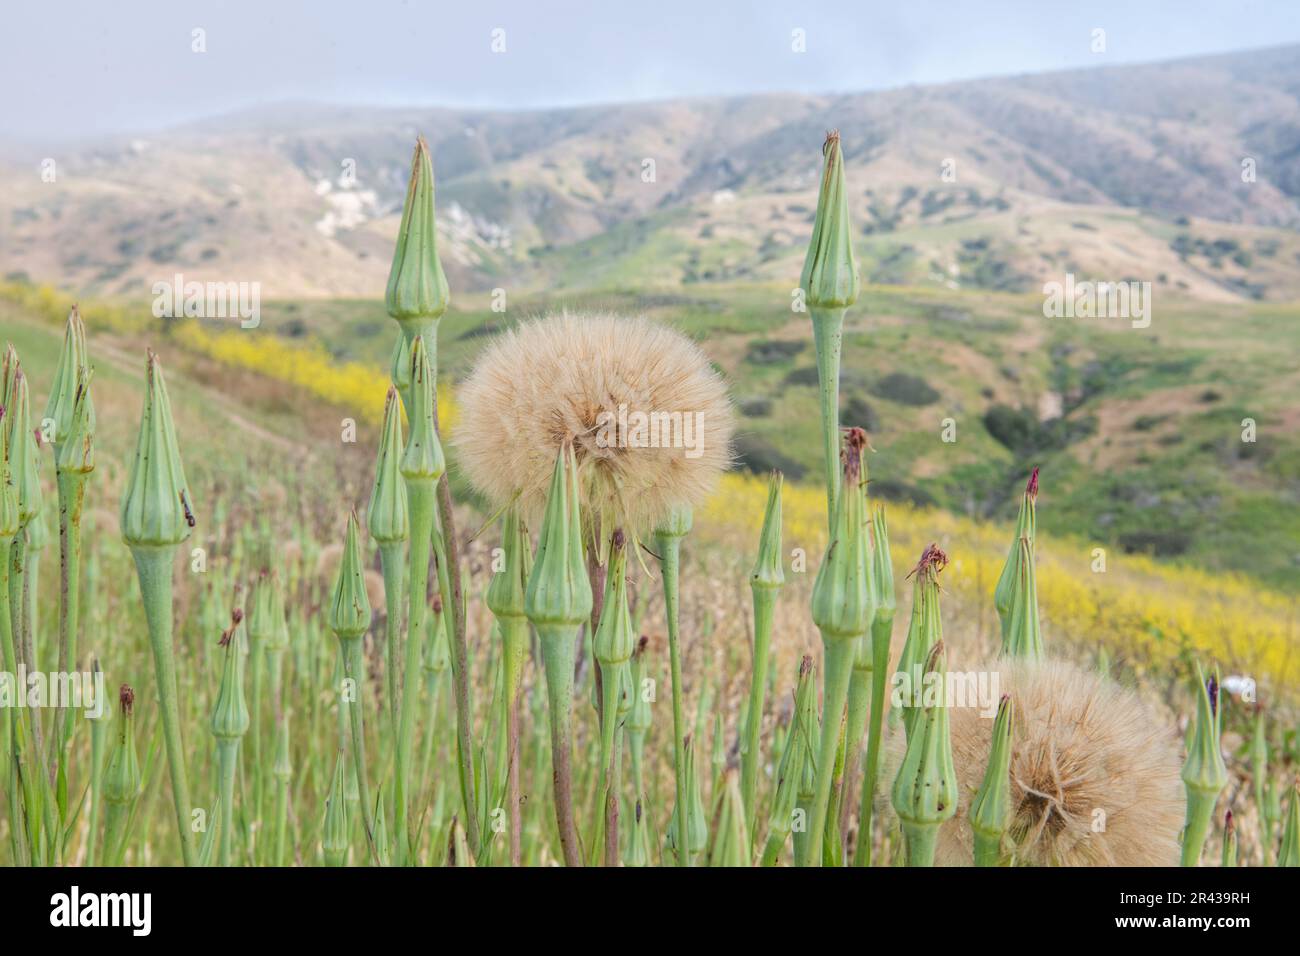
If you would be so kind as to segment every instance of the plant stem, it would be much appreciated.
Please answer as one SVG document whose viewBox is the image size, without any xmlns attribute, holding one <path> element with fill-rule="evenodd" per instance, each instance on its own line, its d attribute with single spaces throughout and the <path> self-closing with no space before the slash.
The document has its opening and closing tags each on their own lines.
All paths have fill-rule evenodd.
<svg viewBox="0 0 1300 956">
<path fill-rule="evenodd" d="M 915 824 L 903 821 L 902 826 L 905 838 L 906 856 L 906 866 L 911 867 L 932 867 L 934 858 L 938 832 L 940 825 L 935 823 Z"/>
<path fill-rule="evenodd" d="M 574 628 L 564 625 L 540 625 L 538 629 L 546 677 L 552 749 L 552 772 L 556 818 L 563 855 L 567 866 L 578 867 L 583 865 L 573 810 L 572 781 L 572 705 L 575 649 Z"/>
<path fill-rule="evenodd" d="M 974 864 L 978 867 L 998 867 L 1001 862 L 1001 834 L 985 834 L 978 830 L 974 830 Z"/>
<path fill-rule="evenodd" d="M 1218 797 L 1218 791 L 1203 791 L 1195 788 L 1187 787 L 1187 806 L 1185 827 L 1182 838 L 1181 867 L 1198 867 L 1203 847 L 1208 835 Z"/>
<path fill-rule="evenodd" d="M 392 733 L 397 734 L 399 723 L 398 668 L 397 659 L 401 643 L 404 601 L 403 588 L 403 541 L 380 541 L 379 547 L 384 586 L 386 615 L 385 632 L 385 667 L 387 687 L 387 705 Z"/>
<path fill-rule="evenodd" d="M 234 815 L 233 811 L 235 778 L 236 774 L 240 739 L 236 737 L 220 737 L 217 742 L 220 782 L 221 808 L 220 836 L 218 850 L 218 865 L 222 867 L 231 867 L 231 848 L 233 844 Z"/>
<path fill-rule="evenodd" d="M 362 638 L 351 638 L 340 642 L 346 676 L 352 680 L 356 693 L 356 699 L 348 709 L 350 716 L 354 771 L 361 805 L 361 815 L 370 852 L 376 866 L 381 865 L 375 838 L 375 825 L 366 769 L 363 717 L 364 699 L 363 691 L 364 681 L 364 669 L 361 655 L 362 647 Z"/>
<path fill-rule="evenodd" d="M 174 655 L 172 643 L 173 615 L 173 565 L 174 545 L 159 546 L 133 546 L 131 550 L 136 564 L 154 659 L 159 704 L 183 861 L 186 866 L 194 866 L 194 851 L 190 836 L 189 816 L 191 805 L 180 728 Z"/>
<path fill-rule="evenodd" d="M 870 866 L 873 849 L 871 827 L 882 733 L 884 704 L 893 620 L 892 616 L 883 619 L 878 616 L 872 623 L 871 638 L 872 642 L 873 676 L 866 765 L 864 776 L 858 835 L 854 861 L 854 866 Z"/>
<path fill-rule="evenodd" d="M 469 666 L 464 605 L 458 547 L 455 534 L 454 514 L 448 479 L 445 473 L 438 482 L 438 510 L 444 554 L 439 554 L 440 566 L 445 567 L 449 578 L 451 597 L 453 685 L 457 717 L 458 752 L 463 798 L 466 809 L 466 833 L 471 852 L 476 855 L 481 849 L 479 819 L 476 811 L 473 754 L 472 716 L 469 692 Z M 437 414 L 435 397 L 435 422 Z"/>
<path fill-rule="evenodd" d="M 754 587 L 753 592 L 754 618 L 754 638 L 745 745 L 742 755 L 742 796 L 747 817 L 751 843 L 756 839 L 758 826 L 757 785 L 758 770 L 762 762 L 760 737 L 768 672 L 770 641 L 777 593 L 775 589 Z"/>
<path fill-rule="evenodd" d="M 674 742 L 674 766 L 676 805 L 680 814 L 682 838 L 685 842 L 688 816 L 685 771 L 685 732 L 683 712 L 683 696 L 679 626 L 679 606 L 680 536 L 662 535 L 657 538 L 660 550 L 665 606 L 669 642 Z M 689 866 L 688 854 L 684 849 L 677 854 L 678 866 Z"/>
<path fill-rule="evenodd" d="M 835 639 L 824 642 L 825 671 L 821 736 L 815 780 L 814 797 L 801 866 L 818 866 L 821 862 L 824 835 L 838 748 L 852 668 L 854 649 L 852 640 Z"/>
<path fill-rule="evenodd" d="M 855 779 L 860 761 L 863 738 L 866 732 L 869 718 L 874 671 L 854 666 L 850 682 L 844 740 L 844 771 L 840 785 L 840 795 L 838 801 L 838 816 L 831 821 L 842 835 L 852 800 L 847 797 L 849 781 Z"/>
<path fill-rule="evenodd" d="M 397 842 L 397 865 L 406 865 L 412 849 L 410 826 L 410 778 L 415 727 L 420 687 L 420 639 L 424 626 L 434 518 L 434 484 L 431 480 L 416 479 L 406 481 L 408 497 L 411 531 L 408 581 L 409 603 L 409 621 L 403 665 L 403 685 L 397 743 L 395 788 L 396 808 L 395 826 Z"/>
<path fill-rule="evenodd" d="M 508 811 L 510 865 L 517 867 L 522 864 L 522 816 L 519 773 L 520 714 L 522 694 L 522 676 L 528 652 L 529 626 L 527 619 L 522 617 L 508 617 L 501 620 L 505 656 L 504 663 L 506 715 L 507 759 L 506 799 Z"/>
<path fill-rule="evenodd" d="M 828 526 L 833 525 L 836 501 L 841 483 L 839 456 L 839 383 L 842 331 L 845 309 L 821 309 L 813 307 L 811 312 L 817 360 L 823 440 L 827 480 Z"/>
<path fill-rule="evenodd" d="M 81 546 L 81 521 L 87 475 L 81 472 L 59 471 L 57 477 L 61 563 L 59 657 L 60 665 L 65 674 L 74 673 L 77 648 Z M 51 768 L 51 781 L 66 774 L 67 747 L 72 731 L 73 714 L 66 707 L 66 701 L 61 701 L 57 712 L 56 725 L 58 729 L 52 741 Z"/>
</svg>

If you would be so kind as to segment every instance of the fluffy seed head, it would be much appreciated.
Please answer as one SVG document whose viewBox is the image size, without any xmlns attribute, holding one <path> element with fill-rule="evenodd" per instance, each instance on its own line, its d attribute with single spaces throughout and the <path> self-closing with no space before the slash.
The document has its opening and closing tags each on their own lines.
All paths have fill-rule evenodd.
<svg viewBox="0 0 1300 956">
<path fill-rule="evenodd" d="M 1058 660 L 1004 659 L 986 666 L 999 674 L 999 690 L 1016 700 L 1011 767 L 1011 817 L 1007 833 L 1020 864 L 1087 866 L 1176 866 L 1184 806 L 1179 769 L 1179 741 L 1173 726 L 1127 690 L 1090 670 Z M 960 812 L 941 830 L 935 862 L 948 865 L 971 865 L 972 838 L 967 812 L 987 766 L 994 721 L 980 716 L 977 708 L 957 707 L 950 710 L 952 749 L 959 782 Z M 1098 812 L 1104 813 L 1104 828 L 1097 826 Z"/>
<path fill-rule="evenodd" d="M 729 462 L 733 417 L 725 386 L 700 349 L 680 334 L 643 318 L 565 313 L 527 322 L 499 337 L 485 352 L 460 392 L 461 415 L 454 434 L 462 465 L 476 488 L 499 506 L 518 498 L 521 514 L 531 522 L 540 514 L 559 449 L 572 441 L 580 471 L 583 508 L 612 527 L 646 532 L 676 507 L 700 504 Z"/>
</svg>

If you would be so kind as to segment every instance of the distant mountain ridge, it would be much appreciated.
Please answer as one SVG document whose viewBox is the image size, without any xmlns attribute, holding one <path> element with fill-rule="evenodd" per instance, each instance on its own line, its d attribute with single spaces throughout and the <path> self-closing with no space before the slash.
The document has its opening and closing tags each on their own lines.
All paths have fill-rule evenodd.
<svg viewBox="0 0 1300 956">
<path fill-rule="evenodd" d="M 372 109 L 294 104 L 222 116 L 155 135 L 42 151 L 9 146 L 0 173 L 0 270 L 103 294 L 140 293 L 179 270 L 188 278 L 261 282 L 266 296 L 376 296 L 383 287 L 414 137 L 422 132 L 434 150 L 444 265 L 457 289 L 647 285 L 796 278 L 810 227 L 823 134 L 835 126 L 843 135 L 864 277 L 876 282 L 1023 290 L 1069 271 L 1101 279 L 1141 278 L 1186 295 L 1215 300 L 1300 298 L 1300 45 L 1145 65 L 1109 67 L 843 95 L 760 95 L 519 112 L 445 109 Z M 44 159 L 54 159 L 55 181 L 41 179 Z"/>
</svg>

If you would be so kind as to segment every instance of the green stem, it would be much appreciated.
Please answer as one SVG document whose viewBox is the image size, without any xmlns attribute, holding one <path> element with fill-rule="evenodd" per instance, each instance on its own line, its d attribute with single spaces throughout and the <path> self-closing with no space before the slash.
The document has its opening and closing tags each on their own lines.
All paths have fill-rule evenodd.
<svg viewBox="0 0 1300 956">
<path fill-rule="evenodd" d="M 236 737 L 220 737 L 217 741 L 220 780 L 221 814 L 218 865 L 222 867 L 231 867 L 231 851 L 233 840 L 234 815 L 233 811 L 235 778 L 236 774 L 240 739 Z"/>
<path fill-rule="evenodd" d="M 385 630 L 385 667 L 387 686 L 387 706 L 392 732 L 396 734 L 399 726 L 398 707 L 398 672 L 397 659 L 401 645 L 403 606 L 403 541 L 384 541 L 379 544 L 385 596 L 386 615 Z"/>
<path fill-rule="evenodd" d="M 680 536 L 664 535 L 658 538 L 661 555 L 661 563 L 670 655 L 674 741 L 675 798 L 681 823 L 682 841 L 686 840 L 688 812 L 685 773 L 685 736 L 679 629 L 679 602 Z M 678 866 L 689 866 L 689 854 L 683 851 L 677 854 Z"/>
<path fill-rule="evenodd" d="M 408 580 L 409 606 L 409 621 L 403 665 L 403 685 L 397 743 L 395 788 L 396 808 L 395 826 L 397 843 L 397 866 L 406 865 L 412 850 L 409 812 L 411 796 L 409 785 L 420 684 L 420 660 L 421 644 L 419 637 L 423 632 L 426 609 L 433 525 L 434 485 L 432 481 L 418 479 L 406 481 L 408 495 L 411 531 Z"/>
<path fill-rule="evenodd" d="M 352 680 L 357 698 L 348 709 L 350 717 L 354 769 L 361 808 L 361 815 L 372 859 L 376 866 L 382 865 L 375 840 L 375 827 L 366 766 L 363 718 L 364 700 L 363 692 L 364 670 L 361 656 L 362 642 L 359 637 L 340 641 L 346 676 Z"/>
<path fill-rule="evenodd" d="M 24 692 L 17 684 L 17 656 L 10 613 L 9 564 L 8 560 L 0 562 L 0 651 L 3 655 L 4 673 L 0 678 L 11 683 L 16 704 Z M 0 760 L 4 760 L 0 772 L 0 780 L 7 785 L 13 773 L 13 749 L 19 746 L 11 707 L 5 706 L 0 714 Z M 0 550 L 8 552 L 8 543 L 0 541 Z M 10 806 L 11 817 L 15 812 L 16 808 Z M 11 828 L 17 826 L 11 818 Z"/>
<path fill-rule="evenodd" d="M 552 745 L 552 772 L 556 818 L 562 851 L 567 866 L 578 867 L 582 865 L 581 851 L 574 818 L 572 788 L 572 706 L 575 654 L 575 628 L 568 625 L 542 625 L 538 629 L 546 677 Z"/>
<path fill-rule="evenodd" d="M 852 801 L 848 797 L 848 782 L 855 779 L 861 755 L 862 741 L 865 735 L 869 718 L 874 674 L 874 670 L 854 667 L 850 682 L 846 720 L 844 773 L 840 785 L 839 808 L 838 815 L 832 818 L 832 824 L 841 834 Z M 871 640 L 866 636 L 862 640 Z"/>
<path fill-rule="evenodd" d="M 753 655 L 745 741 L 745 747 L 742 756 L 742 794 L 751 841 L 756 840 L 758 824 L 757 789 L 758 770 L 762 762 L 760 737 L 768 675 L 770 641 L 777 593 L 775 589 L 767 587 L 753 587 L 754 625 Z"/>
<path fill-rule="evenodd" d="M 104 738 L 107 727 L 108 714 L 105 714 L 91 723 L 91 762 L 90 811 L 86 853 L 86 866 L 92 867 L 96 866 L 98 848 L 96 840 L 98 835 L 102 801 L 102 786 L 104 751 Z M 107 709 L 110 705 L 106 702 L 102 705 Z"/>
<path fill-rule="evenodd" d="M 813 324 L 819 382 L 819 391 L 827 481 L 828 522 L 832 524 L 841 480 L 839 458 L 839 383 L 842 331 L 845 310 L 811 308 L 811 318 Z"/>
<path fill-rule="evenodd" d="M 873 620 L 871 636 L 872 643 L 873 675 L 866 767 L 864 776 L 858 835 L 854 862 L 854 866 L 870 866 L 872 854 L 872 820 L 882 735 L 884 705 L 888 673 L 893 615 L 884 618 L 878 617 Z"/>
<path fill-rule="evenodd" d="M 932 823 L 916 824 L 903 821 L 902 826 L 905 838 L 906 854 L 906 866 L 911 867 L 933 867 L 938 832 L 940 824 Z"/>
<path fill-rule="evenodd" d="M 1188 867 L 1199 866 L 1200 857 L 1209 832 L 1219 794 L 1218 791 L 1209 791 L 1188 787 L 1186 819 L 1182 842 L 1181 866 Z"/>
<path fill-rule="evenodd" d="M 600 765 L 600 792 L 601 797 L 599 809 L 605 816 L 603 848 L 593 847 L 591 851 L 595 860 L 603 849 L 604 866 L 617 866 L 619 857 L 618 838 L 618 768 L 615 752 L 615 744 L 618 726 L 619 690 L 623 672 L 628 665 L 626 661 L 617 663 L 598 663 L 605 678 L 605 683 L 602 702 Z"/>
<path fill-rule="evenodd" d="M 189 816 L 191 807 L 177 698 L 177 685 L 172 637 L 173 621 L 173 564 L 174 546 L 142 546 L 131 548 L 136 565 L 153 654 L 159 704 L 183 861 L 186 866 L 193 866 L 195 862 L 189 823 Z"/>
<path fill-rule="evenodd" d="M 820 866 L 828 808 L 850 679 L 854 653 L 853 641 L 848 639 L 834 639 L 824 642 L 825 674 L 821 736 L 808 836 L 800 866 Z"/>
<path fill-rule="evenodd" d="M 500 620 L 505 652 L 504 662 L 508 766 L 506 778 L 506 799 L 508 816 L 510 865 L 517 867 L 522 864 L 522 815 L 519 772 L 520 715 L 522 692 L 522 676 L 528 652 L 529 628 L 527 618 L 512 617 Z"/>
<path fill-rule="evenodd" d="M 74 672 L 77 651 L 80 567 L 81 561 L 81 522 L 87 475 L 81 472 L 60 471 L 57 475 L 57 485 L 60 516 L 60 558 L 61 562 L 59 656 L 60 666 L 66 675 Z M 72 734 L 73 714 L 62 700 L 58 709 L 57 724 L 61 729 L 56 736 L 57 750 L 51 756 L 52 780 L 67 773 L 67 747 Z"/>
<path fill-rule="evenodd" d="M 125 838 L 125 825 L 129 817 L 130 804 L 108 803 L 105 818 L 102 861 L 105 866 L 119 866 Z"/>
<path fill-rule="evenodd" d="M 439 480 L 437 492 L 441 547 L 438 556 L 440 569 L 444 569 L 449 579 L 452 631 L 453 688 L 457 719 L 458 758 L 463 800 L 466 810 L 466 833 L 471 853 L 478 854 L 481 848 L 479 818 L 476 810 L 473 753 L 472 713 L 469 691 L 469 665 L 464 601 L 453 508 L 448 478 L 445 473 Z M 431 352 L 431 362 L 437 355 Z"/>
<path fill-rule="evenodd" d="M 1001 849 L 1001 842 L 1002 834 L 987 834 L 975 829 L 974 834 L 974 862 L 976 867 L 997 867 L 1001 865 L 1002 858 Z"/>
</svg>

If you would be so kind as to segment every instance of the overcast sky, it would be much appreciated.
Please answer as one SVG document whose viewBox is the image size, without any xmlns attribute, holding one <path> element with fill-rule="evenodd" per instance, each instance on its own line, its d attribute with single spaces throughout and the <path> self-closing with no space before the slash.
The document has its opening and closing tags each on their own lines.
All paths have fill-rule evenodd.
<svg viewBox="0 0 1300 956">
<path fill-rule="evenodd" d="M 1300 0 L 969 0 L 826 0 L 604 0 L 598 3 L 563 0 L 129 0 L 4 0 L 0 38 L 0 136 L 25 139 L 153 129 L 210 114 L 285 100 L 378 104 L 525 108 L 725 93 L 862 90 L 992 75 L 1154 60 L 1300 41 Z M 1105 29 L 1106 53 L 1091 52 L 1093 29 Z M 493 30 L 504 30 L 505 52 L 493 53 Z M 794 30 L 804 30 L 806 53 L 792 50 Z M 202 29 L 206 53 L 193 52 L 195 29 Z"/>
</svg>

